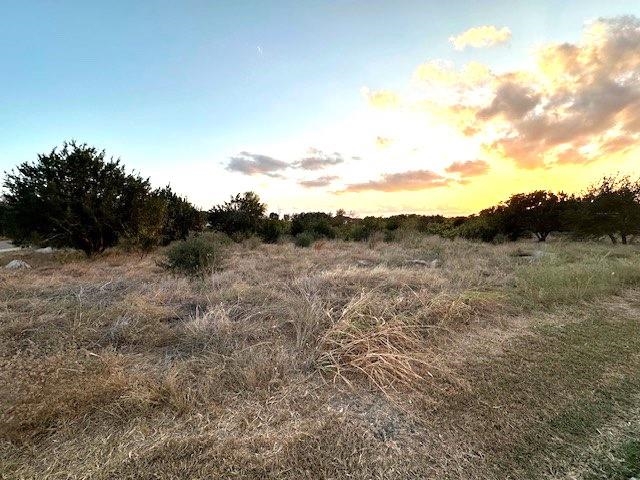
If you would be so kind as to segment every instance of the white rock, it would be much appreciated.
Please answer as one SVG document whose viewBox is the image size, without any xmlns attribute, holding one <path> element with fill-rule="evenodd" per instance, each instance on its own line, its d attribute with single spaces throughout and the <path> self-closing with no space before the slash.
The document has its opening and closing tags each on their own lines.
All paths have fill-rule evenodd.
<svg viewBox="0 0 640 480">
<path fill-rule="evenodd" d="M 22 260 L 14 259 L 5 266 L 6 269 L 28 269 L 32 268 L 28 263 Z"/>
<path fill-rule="evenodd" d="M 40 248 L 35 250 L 35 252 L 39 253 L 48 254 L 53 253 L 53 248 L 49 246 L 49 247 Z"/>
<path fill-rule="evenodd" d="M 441 263 L 439 259 L 435 259 L 431 261 L 429 265 L 431 269 L 432 268 L 437 268 L 441 266 Z"/>
</svg>

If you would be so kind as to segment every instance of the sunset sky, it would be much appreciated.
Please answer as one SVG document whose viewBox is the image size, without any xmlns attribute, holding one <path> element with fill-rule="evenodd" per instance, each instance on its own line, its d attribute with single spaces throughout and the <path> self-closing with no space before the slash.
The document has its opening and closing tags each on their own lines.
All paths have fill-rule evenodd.
<svg viewBox="0 0 640 480">
<path fill-rule="evenodd" d="M 22 1 L 4 3 L 0 21 L 0 169 L 7 170 L 71 138 L 98 146 L 160 185 L 167 184 L 205 209 L 237 192 L 255 190 L 274 212 L 345 209 L 359 215 L 410 212 L 453 215 L 473 213 L 515 193 L 543 189 L 577 192 L 604 175 L 620 172 L 640 176 L 640 1 L 373 1 L 107 1 Z"/>
</svg>

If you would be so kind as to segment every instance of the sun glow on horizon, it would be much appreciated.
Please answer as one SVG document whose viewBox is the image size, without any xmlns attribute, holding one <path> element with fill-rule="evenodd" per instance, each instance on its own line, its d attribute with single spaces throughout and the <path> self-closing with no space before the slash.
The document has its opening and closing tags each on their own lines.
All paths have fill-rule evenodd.
<svg viewBox="0 0 640 480">
<path fill-rule="evenodd" d="M 574 43 L 551 43 L 539 46 L 534 51 L 530 69 L 495 71 L 487 64 L 472 60 L 458 68 L 450 61 L 432 60 L 417 64 L 414 72 L 408 74 L 404 90 L 374 90 L 364 85 L 361 90 L 364 106 L 347 117 L 319 130 L 283 142 L 246 151 L 243 162 L 231 160 L 226 169 L 249 176 L 262 197 L 280 210 L 292 211 L 346 208 L 361 214 L 421 213 L 470 214 L 503 200 L 513 193 L 542 189 L 578 193 L 603 176 L 616 173 L 637 174 L 640 145 L 640 20 L 632 16 L 598 20 L 586 25 L 583 36 Z M 512 31 L 486 27 L 460 37 L 459 46 L 468 41 L 487 48 L 511 39 Z M 484 41 L 480 37 L 485 34 L 492 38 Z"/>
</svg>

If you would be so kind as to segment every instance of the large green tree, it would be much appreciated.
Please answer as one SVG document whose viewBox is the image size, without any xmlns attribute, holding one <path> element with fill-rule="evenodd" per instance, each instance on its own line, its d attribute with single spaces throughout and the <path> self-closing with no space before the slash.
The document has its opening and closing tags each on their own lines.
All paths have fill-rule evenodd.
<svg viewBox="0 0 640 480">
<path fill-rule="evenodd" d="M 64 143 L 61 149 L 54 149 L 48 154 L 40 154 L 36 162 L 25 162 L 6 175 L 4 182 L 8 233 L 18 244 L 33 243 L 78 248 L 90 256 L 116 244 L 121 237 L 138 234 L 146 214 L 150 209 L 147 199 L 151 196 L 149 180 L 136 175 L 127 173 L 119 160 L 107 159 L 104 152 L 90 146 L 73 142 Z"/>
<path fill-rule="evenodd" d="M 502 208 L 503 224 L 507 235 L 515 238 L 529 232 L 535 235 L 539 242 L 544 242 L 550 233 L 562 229 L 561 219 L 567 196 L 562 193 L 557 194 L 542 190 L 532 192 L 512 195 Z"/>
<path fill-rule="evenodd" d="M 596 236 L 608 236 L 614 244 L 620 241 L 627 245 L 630 236 L 640 234 L 640 179 L 634 180 L 627 176 L 617 177 L 605 177 L 598 183 L 590 187 L 577 206 L 573 214 L 573 221 L 576 232 L 585 235 Z"/>
</svg>

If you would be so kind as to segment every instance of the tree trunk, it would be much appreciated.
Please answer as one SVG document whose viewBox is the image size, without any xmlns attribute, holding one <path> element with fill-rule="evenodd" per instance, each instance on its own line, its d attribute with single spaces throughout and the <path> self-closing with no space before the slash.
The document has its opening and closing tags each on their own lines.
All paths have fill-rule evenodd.
<svg viewBox="0 0 640 480">
<path fill-rule="evenodd" d="M 625 233 L 621 233 L 621 240 L 623 245 L 627 245 L 627 235 Z"/>
<path fill-rule="evenodd" d="M 617 244 L 617 239 L 614 234 L 608 234 L 608 235 L 611 240 L 613 244 Z"/>
</svg>

